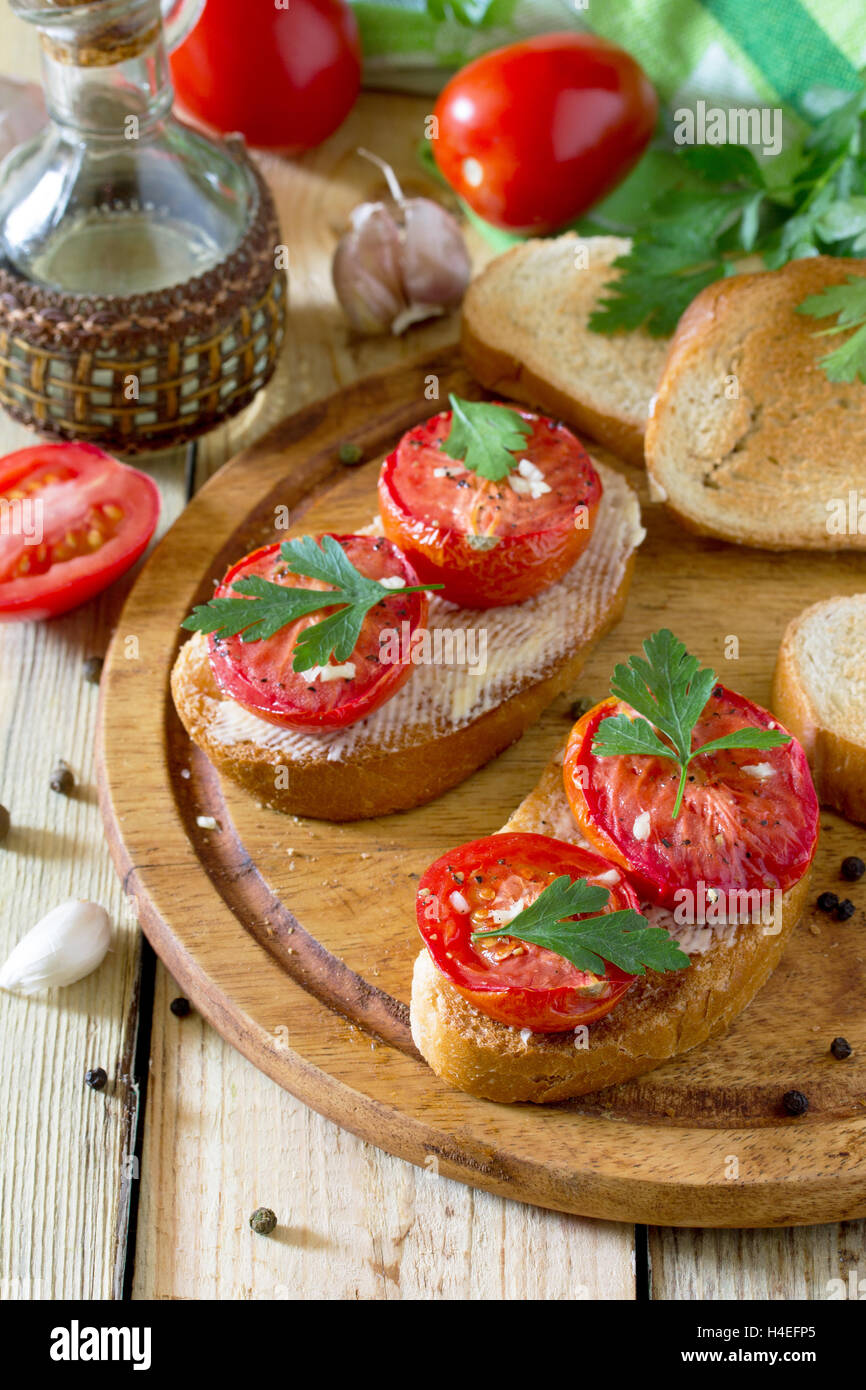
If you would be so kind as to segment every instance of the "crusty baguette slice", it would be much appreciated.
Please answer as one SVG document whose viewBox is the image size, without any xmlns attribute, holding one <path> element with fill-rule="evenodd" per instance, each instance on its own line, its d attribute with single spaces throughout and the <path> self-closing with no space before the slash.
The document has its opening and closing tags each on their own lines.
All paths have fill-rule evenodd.
<svg viewBox="0 0 866 1390">
<path fill-rule="evenodd" d="M 651 488 L 691 530 L 743 544 L 773 549 L 837 549 L 866 547 L 866 536 L 855 526 L 841 530 L 837 514 L 847 508 L 849 491 L 866 486 L 866 385 L 829 382 L 818 360 L 845 339 L 814 336 L 834 323 L 795 312 L 804 299 L 852 276 L 866 276 L 864 260 L 816 257 L 790 263 L 779 270 L 731 277 L 713 284 L 700 293 L 682 316 L 672 342 L 646 433 L 646 459 Z"/>
<path fill-rule="evenodd" d="M 181 649 L 171 675 L 174 704 L 189 734 L 220 770 L 266 804 L 287 812 L 335 822 L 359 819 L 422 805 L 460 782 L 518 738 L 556 696 L 575 682 L 592 647 L 621 617 L 630 581 L 635 549 L 643 537 L 638 500 L 622 475 L 595 459 L 604 490 L 590 542 L 573 567 L 557 585 L 521 604 L 479 612 L 459 609 L 432 596 L 427 629 L 454 633 L 455 640 L 469 631 L 486 636 L 486 673 L 474 675 L 467 665 L 418 665 L 404 687 L 378 711 L 344 730 L 310 734 L 279 728 L 243 710 L 219 691 L 208 660 L 206 638 L 197 633 Z"/>
<path fill-rule="evenodd" d="M 820 800 L 836 808 L 849 819 L 866 823 L 866 593 L 834 598 L 811 605 L 789 623 L 779 650 L 774 679 L 772 707 L 782 723 L 801 741 L 807 755 Z"/>
<path fill-rule="evenodd" d="M 554 239 L 530 240 L 498 257 L 472 282 L 464 300 L 461 347 L 467 366 L 483 385 L 500 395 L 515 398 L 568 421 L 634 464 L 643 465 L 643 442 L 650 401 L 657 387 L 669 340 L 650 337 L 644 330 L 607 336 L 589 331 L 587 323 L 604 287 L 620 273 L 610 268 L 615 258 L 629 251 L 630 241 L 615 237 L 581 238 L 571 232 Z"/>
<path fill-rule="evenodd" d="M 435 1073 L 460 1090 L 498 1102 L 554 1102 L 590 1093 L 638 1076 L 726 1031 L 770 976 L 805 906 L 809 875 L 783 895 L 780 931 L 766 935 L 760 925 L 693 930 L 693 941 L 682 940 L 690 955 L 698 942 L 704 949 L 693 955 L 689 970 L 640 978 L 628 994 L 606 1017 L 588 1026 L 588 1047 L 578 1047 L 573 1033 L 545 1035 L 512 1028 L 481 1014 L 450 985 L 423 949 L 415 962 L 411 1000 L 411 1023 L 414 1042 Z M 552 760 L 537 786 L 514 812 L 504 829 L 546 834 L 582 843 L 563 791 L 561 757 Z"/>
</svg>

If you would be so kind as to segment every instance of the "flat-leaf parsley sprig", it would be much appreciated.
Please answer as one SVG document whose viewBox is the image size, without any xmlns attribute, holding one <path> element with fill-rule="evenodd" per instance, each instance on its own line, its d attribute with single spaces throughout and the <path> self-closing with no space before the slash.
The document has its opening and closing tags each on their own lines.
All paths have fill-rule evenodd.
<svg viewBox="0 0 866 1390">
<path fill-rule="evenodd" d="M 820 364 L 831 382 L 852 382 L 858 378 L 866 383 L 866 278 L 859 276 L 849 276 L 843 284 L 829 286 L 819 293 L 809 296 L 797 308 L 797 312 L 817 318 L 828 317 L 834 313 L 838 315 L 836 325 L 818 331 L 814 337 L 833 336 L 853 328 L 857 330 L 844 342 L 821 359 Z M 866 210 L 866 197 L 861 200 Z"/>
<path fill-rule="evenodd" d="M 527 438 L 532 433 L 532 425 L 515 410 L 486 402 L 471 402 L 449 393 L 452 417 L 449 435 L 438 447 L 451 458 L 463 462 L 464 466 L 489 481 L 503 481 L 520 463 L 519 454 L 524 450 Z"/>
<path fill-rule="evenodd" d="M 691 761 L 707 753 L 724 749 L 769 749 L 789 743 L 791 736 L 778 730 L 745 727 L 691 749 L 692 732 L 716 684 L 716 672 L 710 668 L 700 668 L 698 658 L 690 654 L 670 630 L 662 629 L 651 635 L 643 644 L 644 658 L 632 655 L 627 664 L 616 665 L 610 687 L 612 694 L 633 707 L 639 718 L 622 713 L 604 718 L 599 724 L 591 747 L 595 756 L 654 755 L 671 759 L 680 767 L 680 779 L 672 817 L 678 818 Z"/>
<path fill-rule="evenodd" d="M 497 929 L 473 932 L 472 942 L 491 937 L 511 937 L 543 947 L 570 961 L 579 970 L 604 977 L 607 961 L 630 975 L 644 975 L 647 968 L 660 972 L 687 968 L 690 959 L 663 928 L 649 926 L 647 919 L 633 908 L 601 913 L 610 896 L 609 890 L 584 879 L 571 880 L 564 874 L 553 880 L 530 906 L 524 909 L 509 923 Z M 595 914 L 579 920 L 570 920 L 578 914 Z"/>
<path fill-rule="evenodd" d="M 338 663 L 346 662 L 357 644 L 366 614 L 383 599 L 442 588 L 436 584 L 399 587 L 399 591 L 361 574 L 335 539 L 325 534 L 318 545 L 313 535 L 282 543 L 279 554 L 289 572 L 324 582 L 332 586 L 325 590 L 289 586 L 252 575 L 236 580 L 231 592 L 244 597 L 221 596 L 197 607 L 181 626 L 186 630 L 216 635 L 220 638 L 239 636 L 244 643 L 268 639 L 297 620 L 320 610 L 338 607 L 338 611 L 302 630 L 294 646 L 293 671 L 300 672 L 327 665 L 333 655 Z"/>
</svg>

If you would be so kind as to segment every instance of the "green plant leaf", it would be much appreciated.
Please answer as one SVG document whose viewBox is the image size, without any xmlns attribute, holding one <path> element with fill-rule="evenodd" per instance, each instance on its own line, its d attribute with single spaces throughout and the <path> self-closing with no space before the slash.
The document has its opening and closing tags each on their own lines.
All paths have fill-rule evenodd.
<svg viewBox="0 0 866 1390">
<path fill-rule="evenodd" d="M 485 402 L 471 402 L 449 394 L 452 411 L 451 427 L 448 437 L 440 443 L 440 450 L 451 458 L 463 462 L 466 468 L 491 481 L 502 481 L 518 466 L 520 454 L 533 427 L 514 409 Z"/>
</svg>

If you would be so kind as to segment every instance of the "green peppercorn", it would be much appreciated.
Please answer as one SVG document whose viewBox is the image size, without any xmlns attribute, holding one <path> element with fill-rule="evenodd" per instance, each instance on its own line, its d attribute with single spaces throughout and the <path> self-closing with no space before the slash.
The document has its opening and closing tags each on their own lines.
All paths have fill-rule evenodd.
<svg viewBox="0 0 866 1390">
<path fill-rule="evenodd" d="M 360 446 L 355 443 L 349 442 L 345 442 L 339 446 L 338 456 L 340 463 L 349 466 L 354 466 L 359 464 L 363 458 L 363 451 Z"/>
<path fill-rule="evenodd" d="M 85 1075 L 85 1082 L 93 1090 L 98 1091 L 103 1090 L 107 1082 L 107 1074 L 104 1068 L 100 1067 L 88 1070 Z"/>
<path fill-rule="evenodd" d="M 852 1054 L 853 1050 L 850 1043 L 845 1038 L 840 1036 L 833 1039 L 830 1047 L 830 1051 L 836 1060 L 843 1060 L 849 1058 Z"/>
<path fill-rule="evenodd" d="M 805 1114 L 809 1108 L 809 1102 L 807 1097 L 801 1091 L 794 1090 L 785 1093 L 782 1099 L 785 1110 L 791 1115 L 798 1116 Z"/>
<path fill-rule="evenodd" d="M 95 685 L 99 685 L 104 664 L 104 659 L 99 656 L 91 656 L 85 660 L 83 669 L 85 681 Z"/>
<path fill-rule="evenodd" d="M 0 803 L 0 843 L 2 843 L 8 836 L 11 825 L 11 818 L 8 809 Z"/>
<path fill-rule="evenodd" d="M 50 786 L 53 791 L 65 795 L 69 795 L 75 787 L 75 780 L 73 772 L 67 763 L 61 759 L 52 771 L 50 779 Z"/>
<path fill-rule="evenodd" d="M 275 1228 L 277 1224 L 277 1218 L 274 1212 L 267 1208 L 259 1208 L 251 1215 L 249 1224 L 252 1230 L 256 1233 L 262 1235 L 269 1235 Z"/>
</svg>

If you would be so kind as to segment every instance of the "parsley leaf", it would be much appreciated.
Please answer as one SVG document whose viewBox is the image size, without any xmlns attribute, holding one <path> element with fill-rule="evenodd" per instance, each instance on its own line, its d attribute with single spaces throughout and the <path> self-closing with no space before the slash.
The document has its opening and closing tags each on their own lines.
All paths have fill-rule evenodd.
<svg viewBox="0 0 866 1390">
<path fill-rule="evenodd" d="M 837 334 L 856 326 L 857 330 L 845 342 L 821 359 L 821 364 L 830 380 L 840 382 L 866 381 L 866 278 L 850 275 L 844 284 L 829 286 L 819 293 L 810 296 L 798 306 L 797 312 L 823 319 L 834 313 L 838 315 L 836 326 L 819 331 L 815 336 L 828 336 Z M 866 203 L 866 199 L 856 201 Z"/>
<path fill-rule="evenodd" d="M 221 638 L 240 636 L 244 643 L 270 639 L 283 628 L 312 613 L 338 607 L 338 611 L 300 631 L 294 647 L 292 669 L 297 673 L 328 664 L 332 654 L 338 663 L 346 662 L 357 644 L 367 612 L 386 598 L 443 587 L 435 584 L 404 587 L 396 590 L 364 575 L 352 564 L 343 548 L 332 536 L 324 535 L 320 544 L 311 535 L 281 544 L 280 553 L 288 571 L 332 585 L 327 591 L 284 585 L 253 574 L 235 581 L 231 592 L 244 597 L 221 596 L 197 607 L 181 625 L 185 630 L 216 634 Z"/>
<path fill-rule="evenodd" d="M 776 730 L 745 727 L 692 749 L 693 730 L 709 699 L 716 682 L 716 672 L 710 668 L 700 668 L 698 657 L 692 656 L 670 630 L 662 629 L 651 635 L 643 644 L 644 657 L 636 655 L 615 667 L 610 687 L 612 694 L 629 704 L 640 717 L 633 719 L 623 712 L 600 720 L 591 749 L 598 756 L 646 754 L 668 757 L 680 767 L 680 781 L 671 819 L 678 817 L 691 760 L 704 754 L 723 749 L 768 749 L 789 744 L 791 736 Z"/>
<path fill-rule="evenodd" d="M 491 481 L 500 481 L 506 478 L 519 462 L 515 455 L 523 449 L 527 438 L 532 433 L 532 425 L 516 411 L 506 407 L 485 402 L 472 402 L 449 394 L 452 411 L 451 429 L 448 436 L 440 445 L 440 450 L 454 460 L 462 461 L 466 468 Z"/>
<path fill-rule="evenodd" d="M 664 929 L 649 927 L 645 918 L 632 908 L 585 917 L 578 921 L 572 920 L 577 914 L 594 913 L 605 905 L 610 895 L 606 888 L 562 875 L 549 884 L 532 904 L 523 910 L 509 923 L 498 929 L 472 933 L 472 941 L 493 937 L 513 937 L 548 949 L 568 960 L 579 970 L 604 977 L 607 961 L 629 974 L 644 975 L 646 967 L 661 972 L 686 968 L 691 961 Z"/>
</svg>

